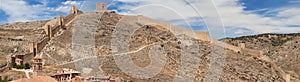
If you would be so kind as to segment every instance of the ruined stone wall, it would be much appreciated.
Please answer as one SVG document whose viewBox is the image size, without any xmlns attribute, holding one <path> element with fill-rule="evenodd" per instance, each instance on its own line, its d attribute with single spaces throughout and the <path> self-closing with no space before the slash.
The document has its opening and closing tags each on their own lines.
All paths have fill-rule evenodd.
<svg viewBox="0 0 300 82">
<path fill-rule="evenodd" d="M 61 30 L 61 27 L 59 26 L 55 26 L 54 28 L 53 26 L 52 32 L 52 36 L 53 36 Z"/>
<path fill-rule="evenodd" d="M 242 49 L 243 51 L 243 53 L 249 54 L 253 56 L 258 57 L 261 53 L 262 52 L 258 50 L 246 49 Z"/>
<path fill-rule="evenodd" d="M 211 38 L 209 36 L 209 32 L 201 32 L 190 29 L 183 28 L 179 27 L 177 27 L 173 25 L 169 22 L 160 22 L 146 17 L 141 15 L 135 16 L 138 18 L 136 18 L 138 23 L 142 25 L 158 25 L 162 26 L 167 29 L 171 31 L 173 34 L 177 35 L 184 34 L 190 37 L 194 37 L 193 38 L 205 41 L 211 41 Z"/>
<path fill-rule="evenodd" d="M 196 36 L 196 39 L 199 39 L 205 41 L 211 41 L 211 39 L 209 35 L 209 32 L 200 32 L 194 31 Z"/>
<path fill-rule="evenodd" d="M 66 16 L 64 20 L 67 24 L 69 22 L 76 17 L 76 14 L 71 14 L 67 16 Z"/>
<path fill-rule="evenodd" d="M 38 43 L 37 46 L 37 50 L 40 51 L 43 49 L 50 40 L 50 39 L 51 38 L 47 37 L 45 38 Z"/>
<path fill-rule="evenodd" d="M 242 52 L 240 47 L 234 46 L 235 45 L 226 44 L 226 46 L 227 48 L 236 52 Z"/>
</svg>

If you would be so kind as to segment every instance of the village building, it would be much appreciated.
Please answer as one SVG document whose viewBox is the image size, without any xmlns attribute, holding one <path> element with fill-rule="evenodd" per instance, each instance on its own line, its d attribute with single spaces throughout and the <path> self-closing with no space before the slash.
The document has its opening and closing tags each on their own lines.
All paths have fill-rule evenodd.
<svg viewBox="0 0 300 82">
<path fill-rule="evenodd" d="M 75 76 L 77 77 L 72 78 L 71 82 L 82 82 L 80 77 L 79 76 Z"/>
<path fill-rule="evenodd" d="M 33 59 L 32 65 L 32 69 L 35 71 L 41 71 L 42 69 L 43 62 L 41 57 L 39 56 L 41 55 L 36 55 Z"/>
<path fill-rule="evenodd" d="M 11 61 L 12 65 L 22 65 L 23 63 L 24 58 L 24 54 L 15 54 L 17 55 L 12 55 L 11 57 Z"/>
<path fill-rule="evenodd" d="M 58 72 L 50 76 L 55 79 L 59 82 L 70 82 L 72 79 L 73 78 L 77 77 L 75 76 L 80 76 L 80 72 L 77 71 L 72 69 L 64 68 L 63 69 L 56 71 Z"/>
</svg>

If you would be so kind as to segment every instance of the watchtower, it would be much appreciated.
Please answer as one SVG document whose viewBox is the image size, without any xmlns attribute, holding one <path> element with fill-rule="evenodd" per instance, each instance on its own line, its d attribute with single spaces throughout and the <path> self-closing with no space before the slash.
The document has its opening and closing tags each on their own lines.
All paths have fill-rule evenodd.
<svg viewBox="0 0 300 82">
<path fill-rule="evenodd" d="M 50 39 L 53 37 L 52 27 L 50 25 L 46 25 L 45 27 L 46 33 Z"/>
<path fill-rule="evenodd" d="M 62 27 L 64 23 L 63 16 L 62 15 L 58 15 L 57 21 L 60 26 Z"/>
<path fill-rule="evenodd" d="M 38 47 L 37 44 L 38 43 L 32 42 L 30 44 L 29 42 L 30 52 L 31 54 L 32 52 L 34 56 L 36 56 Z"/>
<path fill-rule="evenodd" d="M 98 3 L 100 2 L 96 3 L 96 10 L 94 11 L 106 11 L 107 9 L 107 8 L 105 3 Z"/>
<path fill-rule="evenodd" d="M 74 4 L 71 8 L 71 13 L 77 15 L 78 12 L 77 11 L 76 5 L 75 7 Z"/>
</svg>

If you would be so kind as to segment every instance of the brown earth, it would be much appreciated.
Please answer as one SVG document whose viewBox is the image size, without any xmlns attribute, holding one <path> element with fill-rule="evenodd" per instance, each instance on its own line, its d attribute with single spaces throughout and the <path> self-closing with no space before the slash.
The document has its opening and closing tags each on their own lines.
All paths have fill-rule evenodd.
<svg viewBox="0 0 300 82">
<path fill-rule="evenodd" d="M 126 16 L 117 14 L 113 12 L 98 13 L 90 12 L 77 16 L 74 21 L 67 28 L 69 29 L 62 31 L 51 40 L 41 52 L 42 57 L 45 61 L 46 69 L 42 70 L 46 73 L 51 73 L 51 70 L 64 67 L 76 69 L 75 63 L 83 63 L 87 65 L 99 64 L 98 67 L 91 67 L 91 68 L 100 70 L 105 75 L 109 75 L 139 82 L 171 82 L 178 75 L 181 77 L 189 76 L 191 74 L 195 74 L 195 78 L 191 81 L 197 82 L 207 80 L 209 79 L 203 79 L 211 73 L 209 71 L 213 65 L 225 64 L 221 70 L 221 74 L 219 82 L 263 82 L 267 81 L 276 82 L 284 82 L 284 79 L 277 74 L 274 67 L 270 63 L 260 59 L 251 55 L 239 53 L 231 48 L 226 48 L 216 45 L 212 45 L 207 33 L 203 32 L 196 32 L 196 37 L 186 35 L 194 32 L 173 26 L 171 31 L 164 26 L 167 24 L 160 22 L 155 22 L 151 24 L 144 21 L 139 23 L 139 16 Z M 274 35 L 274 37 L 269 38 L 269 36 L 261 35 L 237 38 L 233 38 L 221 39 L 223 41 L 236 46 L 242 42 L 246 43 L 246 48 L 258 50 L 263 50 L 268 52 L 266 55 L 270 57 L 275 62 L 277 66 L 283 69 L 287 74 L 291 74 L 292 81 L 298 81 L 299 75 L 299 56 L 297 55 L 298 47 L 298 34 L 294 35 Z M 115 42 L 111 42 L 115 39 L 122 39 L 122 37 L 129 37 L 123 41 L 128 41 L 128 51 L 123 52 L 128 54 L 132 59 L 134 64 L 140 67 L 145 67 L 151 64 L 150 56 L 154 54 L 148 54 L 152 47 L 156 45 L 164 49 L 166 56 L 158 55 L 162 57 L 166 57 L 166 63 L 161 71 L 155 76 L 151 78 L 138 78 L 127 75 L 118 67 L 113 56 L 114 50 L 111 46 Z M 34 22 L 25 23 L 18 26 L 18 24 L 12 24 L 16 28 L 0 27 L 1 42 L 0 46 L 1 56 L 8 56 L 15 53 L 26 51 L 28 48 L 28 42 L 38 40 L 46 36 L 42 27 L 47 21 L 39 22 L 38 23 Z M 82 41 L 88 41 L 89 38 L 95 38 L 95 43 L 96 57 L 83 57 L 86 55 L 82 54 L 83 58 L 75 59 L 72 55 L 72 40 L 76 32 L 76 27 L 81 27 L 87 29 L 94 29 L 92 35 L 93 36 L 84 36 L 88 39 Z M 215 59 L 210 56 L 214 56 L 212 53 L 226 57 L 224 62 L 211 62 Z M 0 75 L 5 75 L 14 76 L 15 72 L 7 71 L 0 73 Z M 186 54 L 181 54 L 182 50 L 190 50 L 187 46 L 192 47 L 193 51 Z M 194 71 L 191 73 L 183 74 L 179 73 L 180 69 Z M 114 36 L 115 29 L 122 31 L 123 35 Z M 180 66 L 181 62 L 184 62 L 187 61 L 189 65 L 182 68 Z M 192 59 L 182 60 L 180 58 L 184 57 L 188 54 Z M 89 75 L 96 75 L 99 73 L 93 70 Z M 16 36 L 24 36 L 24 38 L 14 40 Z M 223 48 L 226 50 L 225 54 L 220 54 Z M 32 27 L 20 28 L 27 24 Z M 197 62 L 191 62 L 188 60 L 200 60 Z M 90 61 L 97 57 L 98 61 Z M 132 33 L 130 37 L 125 35 Z M 150 18 L 141 18 L 147 20 Z M 120 53 L 123 51 L 118 51 L 116 53 Z M 79 71 L 84 72 L 81 68 Z M 15 47 L 17 50 L 13 51 Z M 174 28 L 176 32 L 174 33 Z"/>
</svg>

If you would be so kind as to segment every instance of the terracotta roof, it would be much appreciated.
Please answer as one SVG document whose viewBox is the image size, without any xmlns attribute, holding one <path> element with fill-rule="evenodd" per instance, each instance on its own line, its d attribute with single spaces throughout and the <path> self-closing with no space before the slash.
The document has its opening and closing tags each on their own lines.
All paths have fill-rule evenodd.
<svg viewBox="0 0 300 82">
<path fill-rule="evenodd" d="M 72 82 L 82 82 L 80 77 L 76 76 L 76 77 L 72 79 Z"/>
<path fill-rule="evenodd" d="M 34 78 L 31 78 L 27 79 L 29 78 L 24 78 L 17 80 L 11 81 L 14 82 L 59 82 L 55 80 L 55 79 L 48 76 L 38 76 Z"/>
</svg>

